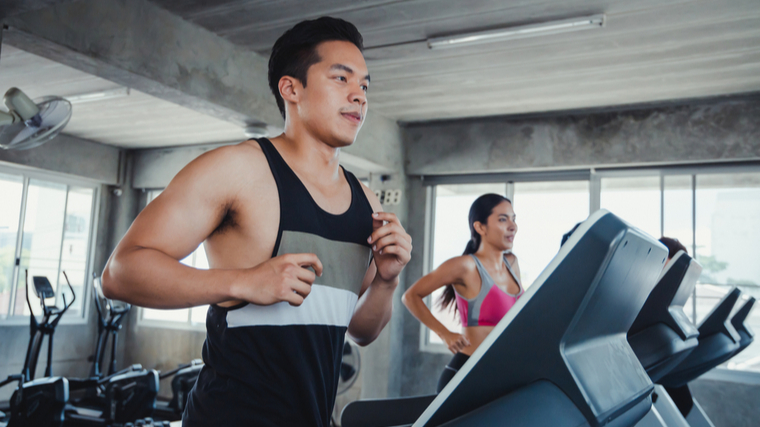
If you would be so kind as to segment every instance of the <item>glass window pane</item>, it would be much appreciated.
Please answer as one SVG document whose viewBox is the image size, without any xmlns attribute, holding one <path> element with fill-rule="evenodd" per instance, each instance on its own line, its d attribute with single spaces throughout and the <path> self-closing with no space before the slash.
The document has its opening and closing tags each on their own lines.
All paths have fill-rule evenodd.
<svg viewBox="0 0 760 427">
<path fill-rule="evenodd" d="M 600 208 L 606 209 L 638 228 L 655 237 L 660 238 L 661 208 L 660 176 L 646 176 L 645 177 L 601 178 Z"/>
<path fill-rule="evenodd" d="M 523 285 L 528 288 L 556 254 L 559 249 L 562 236 L 589 215 L 589 181 L 560 181 L 553 182 L 515 183 L 514 198 L 514 208 L 518 230 L 515 240 L 513 251 L 518 257 Z"/>
<path fill-rule="evenodd" d="M 61 271 L 65 271 L 77 296 L 74 304 L 68 312 L 72 313 L 79 312 L 85 299 L 84 287 L 87 282 L 87 274 L 86 269 L 89 250 L 89 239 L 94 191 L 92 188 L 70 187 L 67 203 L 61 258 Z M 61 290 L 67 294 L 67 301 L 71 301 L 65 277 L 61 274 L 59 281 Z M 59 304 L 63 305 L 60 291 L 58 296 Z"/>
<path fill-rule="evenodd" d="M 198 324 L 205 324 L 207 312 L 209 307 L 207 304 L 202 306 L 194 307 L 191 310 L 191 323 Z"/>
<path fill-rule="evenodd" d="M 31 276 L 47 276 L 56 293 L 58 293 L 58 273 L 65 214 L 66 192 L 66 185 L 35 180 L 31 180 L 28 189 L 27 202 L 22 241 L 22 251 L 17 291 L 19 298 L 15 299 L 14 315 L 29 315 L 29 310 L 24 297 L 25 279 L 24 271 L 28 268 L 30 287 L 33 287 Z M 33 290 L 30 288 L 30 298 L 35 315 L 40 313 L 39 304 L 35 301 Z"/>
<path fill-rule="evenodd" d="M 760 298 L 760 265 L 757 261 L 755 247 L 760 235 L 760 173 L 743 173 L 736 174 L 697 175 L 696 190 L 696 249 L 697 259 L 703 267 L 703 273 L 699 279 L 697 287 L 697 320 L 700 321 L 726 292 L 733 286 L 737 286 L 746 294 Z M 760 371 L 760 344 L 756 342 L 730 362 L 732 367 L 741 364 L 742 369 Z M 754 315 L 750 319 L 750 324 L 757 323 L 758 316 Z"/>
<path fill-rule="evenodd" d="M 15 256 L 23 187 L 23 181 L 21 176 L 0 175 L 0 193 L 2 200 L 0 207 L 0 316 L 5 316 L 9 313 L 15 260 Z"/>
<path fill-rule="evenodd" d="M 693 252 L 692 205 L 693 202 L 691 185 L 692 175 L 670 175 L 664 177 L 664 205 L 663 209 L 664 217 L 663 235 L 672 238 L 678 239 L 687 249 L 690 254 Z"/>
<path fill-rule="evenodd" d="M 201 244 L 194 252 L 194 260 L 193 267 L 200 269 L 209 269 L 207 257 L 205 251 L 205 244 Z M 204 306 L 193 307 L 191 310 L 191 323 L 201 324 L 205 324 L 209 305 L 202 305 Z"/>
<path fill-rule="evenodd" d="M 143 313 L 142 314 L 144 320 L 154 320 L 187 323 L 188 319 L 188 309 L 158 309 L 142 308 Z"/>
<path fill-rule="evenodd" d="M 506 195 L 506 184 L 464 184 L 460 185 L 440 185 L 436 187 L 436 195 L 434 216 L 433 247 L 432 257 L 433 261 L 432 269 L 436 268 L 442 263 L 450 258 L 462 255 L 470 236 L 468 221 L 469 210 L 472 203 L 478 197 L 487 193 L 494 193 Z M 439 309 L 438 302 L 443 289 L 439 289 L 430 296 L 431 310 L 435 317 L 448 328 L 453 331 L 460 330 L 461 326 L 458 319 L 453 313 Z M 429 333 L 429 343 L 442 343 L 439 337 L 433 333 Z"/>
<path fill-rule="evenodd" d="M 664 181 L 663 210 L 663 235 L 668 237 L 677 239 L 686 247 L 689 254 L 693 257 L 693 227 L 692 206 L 693 202 L 692 183 L 692 175 L 667 175 L 663 177 Z M 684 312 L 690 319 L 694 320 L 692 295 L 684 305 Z"/>
</svg>

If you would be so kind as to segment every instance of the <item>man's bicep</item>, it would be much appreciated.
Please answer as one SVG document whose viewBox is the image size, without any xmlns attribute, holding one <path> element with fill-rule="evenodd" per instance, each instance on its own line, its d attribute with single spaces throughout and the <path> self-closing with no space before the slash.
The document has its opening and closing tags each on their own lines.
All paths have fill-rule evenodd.
<svg viewBox="0 0 760 427">
<path fill-rule="evenodd" d="M 122 241 L 121 246 L 156 249 L 178 260 L 190 254 L 216 229 L 232 202 L 229 185 L 219 182 L 219 173 L 209 169 L 214 167 L 216 162 L 198 159 L 182 169 L 158 197 L 151 202 L 137 217 Z"/>
</svg>

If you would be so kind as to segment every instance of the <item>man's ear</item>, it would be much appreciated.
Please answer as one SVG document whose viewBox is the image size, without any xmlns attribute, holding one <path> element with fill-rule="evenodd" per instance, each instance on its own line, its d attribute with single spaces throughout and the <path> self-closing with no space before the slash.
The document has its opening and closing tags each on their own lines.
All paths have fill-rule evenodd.
<svg viewBox="0 0 760 427">
<path fill-rule="evenodd" d="M 289 76 L 284 76 L 279 80 L 278 87 L 280 94 L 284 101 L 288 102 L 297 103 L 303 88 L 299 80 L 293 77 Z"/>
</svg>

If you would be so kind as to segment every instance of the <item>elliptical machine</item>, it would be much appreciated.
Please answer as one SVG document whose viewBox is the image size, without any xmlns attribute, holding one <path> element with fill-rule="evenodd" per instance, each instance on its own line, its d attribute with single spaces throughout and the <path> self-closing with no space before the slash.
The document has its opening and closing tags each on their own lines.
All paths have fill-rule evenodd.
<svg viewBox="0 0 760 427">
<path fill-rule="evenodd" d="M 116 352 L 118 333 L 122 326 L 122 322 L 131 309 L 131 304 L 108 299 L 104 296 L 99 277 L 93 274 L 93 297 L 98 316 L 98 337 L 95 354 L 90 357 L 92 364 L 90 378 L 82 380 L 70 380 L 70 391 L 84 391 L 84 397 L 75 400 L 73 405 L 67 405 L 65 410 L 66 426 L 115 426 L 151 416 L 156 406 L 159 383 L 158 372 L 154 370 L 147 370 L 136 364 L 117 372 L 116 367 Z M 107 374 L 103 371 L 103 364 L 110 336 L 111 339 L 109 368 Z"/>
<path fill-rule="evenodd" d="M 102 378 L 104 374 L 102 371 L 104 357 L 109 339 L 111 336 L 110 362 L 107 375 L 113 375 L 116 371 L 116 352 L 118 333 L 122 326 L 122 322 L 131 309 L 131 305 L 121 301 L 117 301 L 109 299 L 104 296 L 100 279 L 97 274 L 93 273 L 93 297 L 96 309 L 98 313 L 98 340 L 96 348 L 96 352 L 92 357 L 93 364 L 90 374 L 91 377 L 95 377 Z"/>
<path fill-rule="evenodd" d="M 35 295 L 39 298 L 43 313 L 43 319 L 40 323 L 34 314 L 29 297 L 28 269 L 25 273 L 25 294 L 30 313 L 30 337 L 22 373 L 10 376 L 4 381 L 0 383 L 1 387 L 13 382 L 18 382 L 18 386 L 10 401 L 10 416 L 6 421 L 8 427 L 45 426 L 62 426 L 64 419 L 64 409 L 69 399 L 69 384 L 66 378 L 52 376 L 52 352 L 54 332 L 62 316 L 74 303 L 76 297 L 65 271 L 63 273 L 72 295 L 72 300 L 67 303 L 65 293 L 62 297 L 64 305 L 61 309 L 54 305 L 47 305 L 46 300 L 56 296 L 48 279 L 42 276 L 33 277 Z M 46 364 L 45 378 L 34 380 L 39 355 L 45 336 L 48 336 L 48 356 Z"/>
</svg>

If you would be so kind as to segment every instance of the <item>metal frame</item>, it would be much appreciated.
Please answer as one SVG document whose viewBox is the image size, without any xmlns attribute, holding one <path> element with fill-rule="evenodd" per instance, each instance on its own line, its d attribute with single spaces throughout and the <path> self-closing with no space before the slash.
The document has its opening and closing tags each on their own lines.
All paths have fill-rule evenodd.
<svg viewBox="0 0 760 427">
<path fill-rule="evenodd" d="M 101 183 L 95 180 L 54 172 L 42 171 L 22 165 L 9 165 L 4 162 L 0 162 L 0 173 L 7 175 L 22 177 L 22 196 L 19 217 L 19 224 L 16 238 L 15 259 L 20 259 L 23 242 L 23 232 L 27 209 L 29 184 L 32 179 L 66 185 L 66 202 L 68 198 L 68 190 L 73 186 L 92 188 L 93 192 L 93 199 L 91 207 L 91 214 L 90 229 L 88 235 L 85 275 L 83 286 L 82 305 L 77 316 L 64 316 L 59 324 L 86 324 L 89 314 L 90 304 L 87 304 L 91 284 L 100 211 L 100 189 Z M 28 326 L 29 318 L 28 316 L 10 314 L 0 317 L 0 326 Z M 18 280 L 20 273 L 20 265 L 14 265 L 12 288 L 9 308 L 13 307 L 18 296 Z M 67 203 L 64 209 L 64 217 L 66 211 Z M 59 259 L 59 273 L 61 259 Z M 60 295 L 56 295 L 57 301 Z M 59 258 L 61 253 L 59 248 Z"/>
</svg>

